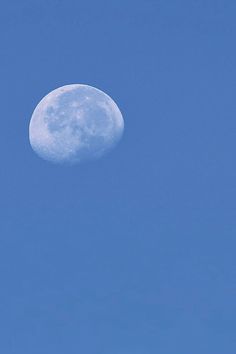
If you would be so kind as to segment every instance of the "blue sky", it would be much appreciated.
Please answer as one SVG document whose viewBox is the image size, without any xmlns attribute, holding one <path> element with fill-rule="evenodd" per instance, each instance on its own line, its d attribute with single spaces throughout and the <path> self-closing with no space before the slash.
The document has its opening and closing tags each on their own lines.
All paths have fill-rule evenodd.
<svg viewBox="0 0 236 354">
<path fill-rule="evenodd" d="M 6 354 L 157 354 L 219 354 L 236 352 L 236 265 L 235 261 L 236 233 L 236 165 L 235 161 L 236 139 L 236 68 L 235 63 L 236 1 L 201 0 L 85 1 L 74 0 L 8 1 L 1 2 L 0 25 L 1 128 L 0 267 L 0 352 Z M 116 101 L 125 118 L 125 134 L 117 148 L 104 158 L 92 163 L 70 167 L 55 166 L 38 158 L 31 148 L 28 139 L 28 127 L 32 111 L 43 96 L 53 89 L 71 83 L 85 83 L 102 89 Z"/>
</svg>

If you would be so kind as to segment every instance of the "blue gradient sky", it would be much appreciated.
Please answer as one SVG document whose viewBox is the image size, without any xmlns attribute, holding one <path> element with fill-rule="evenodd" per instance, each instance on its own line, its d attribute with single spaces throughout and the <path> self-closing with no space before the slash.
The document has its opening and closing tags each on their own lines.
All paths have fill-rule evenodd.
<svg viewBox="0 0 236 354">
<path fill-rule="evenodd" d="M 0 352 L 6 354 L 203 354 L 235 354 L 236 302 L 236 163 L 235 159 L 236 143 L 236 48 L 236 5 L 235 1 L 202 0 L 84 1 L 72 0 L 10 1 L 2 0 L 0 19 L 1 134 L 0 147 L 1 158 L 0 231 Z M 28 126 L 32 112 L 39 100 L 54 88 L 71 83 L 84 83 L 100 88 L 114 98 L 125 116 L 125 133 L 122 142 L 111 154 L 96 162 L 76 167 L 59 167 L 43 161 L 34 154 L 28 142 Z"/>
</svg>

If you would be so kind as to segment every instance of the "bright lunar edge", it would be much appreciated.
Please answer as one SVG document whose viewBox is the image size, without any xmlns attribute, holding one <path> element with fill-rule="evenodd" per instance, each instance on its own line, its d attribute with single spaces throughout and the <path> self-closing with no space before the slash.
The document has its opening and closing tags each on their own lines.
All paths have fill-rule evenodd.
<svg viewBox="0 0 236 354">
<path fill-rule="evenodd" d="M 81 162 L 87 160 L 98 158 L 115 146 L 122 136 L 124 125 L 122 114 L 114 101 L 105 93 L 91 86 L 79 84 L 73 84 L 60 87 L 52 91 L 41 100 L 34 111 L 30 122 L 29 131 L 29 135 L 30 143 L 34 151 L 43 159 L 56 163 L 65 163 L 72 164 Z"/>
</svg>

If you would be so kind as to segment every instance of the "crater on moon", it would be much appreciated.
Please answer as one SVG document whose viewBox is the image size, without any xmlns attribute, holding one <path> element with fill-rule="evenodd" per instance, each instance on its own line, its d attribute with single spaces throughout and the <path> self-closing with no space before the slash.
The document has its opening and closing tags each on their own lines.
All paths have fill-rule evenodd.
<svg viewBox="0 0 236 354">
<path fill-rule="evenodd" d="M 30 122 L 29 131 L 29 135 L 30 143 L 34 151 L 42 158 L 55 163 L 78 163 L 87 160 L 99 158 L 117 144 L 122 135 L 124 127 L 124 123 L 122 115 L 115 102 L 106 94 L 100 90 L 88 85 L 75 84 L 60 87 L 52 91 L 41 100 L 34 111 Z"/>
</svg>

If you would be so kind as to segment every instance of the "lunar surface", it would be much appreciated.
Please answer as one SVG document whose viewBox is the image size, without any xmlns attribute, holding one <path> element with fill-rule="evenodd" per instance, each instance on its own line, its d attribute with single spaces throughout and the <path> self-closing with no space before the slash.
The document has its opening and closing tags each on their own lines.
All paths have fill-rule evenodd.
<svg viewBox="0 0 236 354">
<path fill-rule="evenodd" d="M 122 135 L 124 127 L 124 123 L 122 115 L 115 102 L 105 93 L 91 86 L 78 84 L 64 86 L 56 89 L 51 92 L 42 99 L 34 110 L 30 123 L 29 130 L 29 135 L 30 143 L 34 151 L 43 159 L 56 163 L 78 163 L 87 160 L 99 158 L 117 144 Z"/>
</svg>

